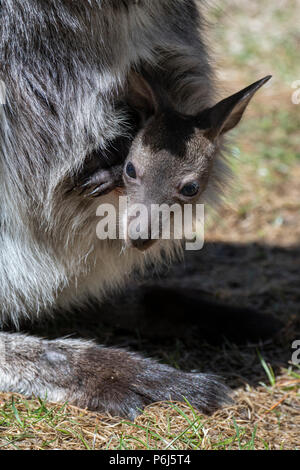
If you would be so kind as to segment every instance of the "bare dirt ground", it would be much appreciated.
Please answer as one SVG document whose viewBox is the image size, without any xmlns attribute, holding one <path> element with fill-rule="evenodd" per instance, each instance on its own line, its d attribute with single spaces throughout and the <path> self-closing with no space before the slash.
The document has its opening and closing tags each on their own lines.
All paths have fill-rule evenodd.
<svg viewBox="0 0 300 470">
<path fill-rule="evenodd" d="M 197 278 L 201 277 L 201 290 L 219 300 L 229 304 L 249 306 L 283 320 L 285 327 L 275 339 L 263 343 L 238 346 L 228 341 L 218 345 L 202 344 L 193 339 L 187 343 L 179 338 L 156 345 L 142 337 L 142 332 L 134 332 L 131 338 L 116 334 L 109 329 L 100 335 L 103 343 L 124 345 L 156 357 L 177 367 L 213 371 L 225 377 L 233 389 L 235 404 L 217 412 L 213 417 L 201 416 L 188 404 L 158 404 L 151 406 L 133 423 L 77 409 L 69 405 L 49 404 L 37 399 L 29 400 L 8 394 L 0 394 L 0 449 L 267 449 L 300 449 L 300 367 L 292 364 L 292 343 L 300 338 L 300 105 L 293 104 L 292 97 L 296 90 L 292 86 L 300 77 L 300 34 L 296 19 L 300 17 L 300 2 L 296 0 L 282 0 L 275 2 L 268 0 L 222 0 L 211 5 L 208 12 L 212 27 L 212 37 L 222 85 L 221 94 L 225 96 L 270 73 L 274 76 L 272 83 L 258 94 L 238 130 L 233 132 L 228 151 L 235 177 L 224 206 L 218 214 L 211 216 L 206 228 L 206 245 L 200 257 Z"/>
</svg>

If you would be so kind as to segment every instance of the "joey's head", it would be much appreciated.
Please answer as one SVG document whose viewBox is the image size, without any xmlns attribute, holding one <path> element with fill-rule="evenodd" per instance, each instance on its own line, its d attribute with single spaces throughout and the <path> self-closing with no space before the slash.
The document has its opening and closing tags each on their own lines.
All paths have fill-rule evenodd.
<svg viewBox="0 0 300 470">
<path fill-rule="evenodd" d="M 136 238 L 136 224 L 132 222 L 132 217 L 127 214 L 125 223 L 127 243 L 143 251 L 150 247 L 154 242 L 151 214 L 151 206 L 165 204 L 169 206 L 200 203 L 210 180 L 213 176 L 213 171 L 224 135 L 238 124 L 247 106 L 254 95 L 271 77 L 266 77 L 194 116 L 179 114 L 157 87 L 153 85 L 150 79 L 135 75 L 131 85 L 130 104 L 141 113 L 144 119 L 144 126 L 135 138 L 124 166 L 123 178 L 130 206 L 143 205 L 147 212 L 138 214 L 138 229 L 140 236 Z M 134 226 L 135 234 L 132 234 L 131 226 Z"/>
</svg>

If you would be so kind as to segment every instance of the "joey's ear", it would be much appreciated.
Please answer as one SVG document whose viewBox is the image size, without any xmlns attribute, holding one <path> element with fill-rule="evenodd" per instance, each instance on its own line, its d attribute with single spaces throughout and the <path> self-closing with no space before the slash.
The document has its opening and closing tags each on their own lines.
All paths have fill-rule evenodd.
<svg viewBox="0 0 300 470">
<path fill-rule="evenodd" d="M 266 82 L 270 80 L 271 76 L 267 76 L 235 94 L 223 100 L 208 110 L 203 112 L 209 116 L 206 115 L 206 120 L 209 124 L 208 129 L 205 134 L 211 141 L 220 135 L 229 131 L 235 127 L 240 121 L 249 103 L 255 94 Z"/>
<path fill-rule="evenodd" d="M 173 107 L 166 92 L 160 82 L 158 77 L 143 69 L 142 73 L 138 73 L 134 71 L 131 71 L 128 78 L 127 103 L 134 109 L 139 112 L 141 117 L 144 121 L 153 115 L 164 109 L 169 109 Z"/>
<path fill-rule="evenodd" d="M 152 115 L 158 112 L 159 106 L 159 101 L 157 97 L 153 88 L 150 83 L 150 80 L 146 78 L 140 74 L 132 71 L 129 76 L 128 83 L 128 93 L 127 100 L 128 104 L 140 114 L 143 120 L 147 119 Z"/>
</svg>

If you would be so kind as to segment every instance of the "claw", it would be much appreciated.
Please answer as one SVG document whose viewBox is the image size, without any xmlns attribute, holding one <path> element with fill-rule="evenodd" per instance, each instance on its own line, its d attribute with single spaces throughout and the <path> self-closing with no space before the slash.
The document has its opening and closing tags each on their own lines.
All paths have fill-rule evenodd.
<svg viewBox="0 0 300 470">
<path fill-rule="evenodd" d="M 100 187 L 96 187 L 96 188 L 89 192 L 85 194 L 85 197 L 94 197 L 101 195 Z"/>
</svg>

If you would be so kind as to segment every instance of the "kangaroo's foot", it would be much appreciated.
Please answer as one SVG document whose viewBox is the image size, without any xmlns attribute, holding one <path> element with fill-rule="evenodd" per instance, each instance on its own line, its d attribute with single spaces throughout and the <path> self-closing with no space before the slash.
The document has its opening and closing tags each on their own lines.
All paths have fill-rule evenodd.
<svg viewBox="0 0 300 470">
<path fill-rule="evenodd" d="M 185 398 L 200 411 L 206 414 L 210 414 L 229 401 L 228 390 L 214 375 L 185 373 L 123 350 L 102 348 L 92 343 L 79 340 L 62 340 L 48 341 L 16 334 L 0 333 L 1 352 L 0 357 L 0 391 L 18 392 L 28 396 L 34 395 L 44 397 L 51 401 L 68 401 L 80 407 L 134 419 L 145 406 L 155 402 L 171 400 L 180 402 Z"/>
</svg>

